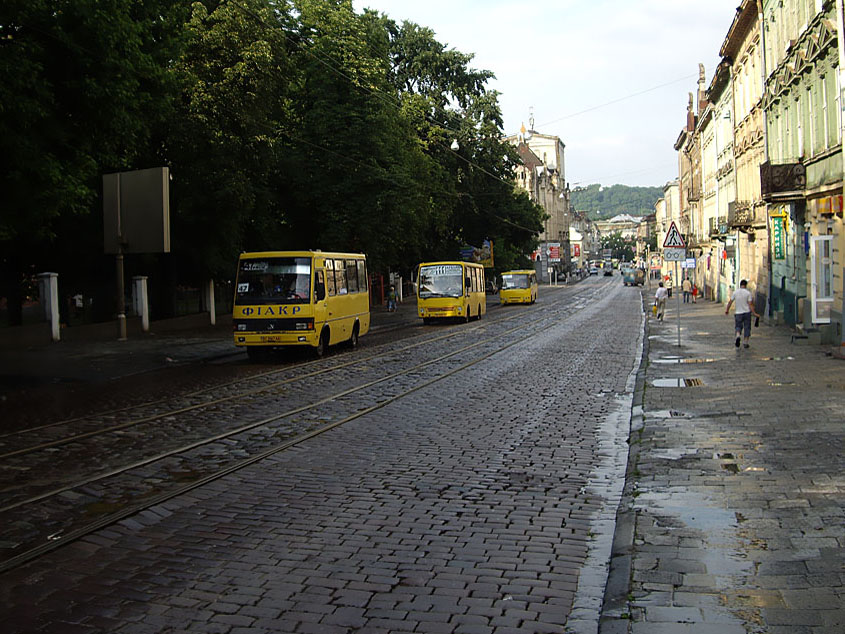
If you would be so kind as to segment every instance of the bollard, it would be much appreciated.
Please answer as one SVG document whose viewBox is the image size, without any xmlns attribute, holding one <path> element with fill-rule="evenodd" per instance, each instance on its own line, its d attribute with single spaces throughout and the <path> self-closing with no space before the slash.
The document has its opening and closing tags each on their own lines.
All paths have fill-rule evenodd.
<svg viewBox="0 0 845 634">
<path fill-rule="evenodd" d="M 216 323 L 216 313 L 215 296 L 214 279 L 208 281 L 206 289 L 205 299 L 210 318 L 210 323 L 213 327 Z"/>
<path fill-rule="evenodd" d="M 136 314 L 141 316 L 142 332 L 149 332 L 149 307 L 147 285 L 147 276 L 133 276 L 133 294 L 134 310 Z"/>
<path fill-rule="evenodd" d="M 45 311 L 45 318 L 50 323 L 52 341 L 59 342 L 60 338 L 59 308 L 57 283 L 58 273 L 46 272 L 38 275 L 40 300 Z"/>
</svg>

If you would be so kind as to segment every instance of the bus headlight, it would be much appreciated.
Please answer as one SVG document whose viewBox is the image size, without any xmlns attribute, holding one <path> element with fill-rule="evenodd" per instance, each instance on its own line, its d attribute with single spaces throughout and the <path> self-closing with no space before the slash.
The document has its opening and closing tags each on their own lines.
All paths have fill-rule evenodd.
<svg viewBox="0 0 845 634">
<path fill-rule="evenodd" d="M 461 314 L 462 310 L 461 307 L 457 307 L 457 313 L 460 314 Z"/>
</svg>

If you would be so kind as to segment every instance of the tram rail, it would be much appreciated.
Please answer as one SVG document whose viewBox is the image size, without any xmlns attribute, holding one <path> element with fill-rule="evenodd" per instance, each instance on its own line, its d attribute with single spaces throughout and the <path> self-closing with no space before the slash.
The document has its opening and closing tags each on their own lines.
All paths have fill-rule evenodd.
<svg viewBox="0 0 845 634">
<path fill-rule="evenodd" d="M 463 370 L 530 338 L 549 324 L 560 320 L 561 297 L 555 301 L 538 305 L 532 312 L 532 319 L 526 325 L 523 312 L 506 317 L 484 320 L 469 328 L 450 329 L 450 333 L 424 339 L 411 345 L 389 350 L 303 375 L 279 381 L 213 402 L 218 403 L 279 388 L 286 383 L 325 374 L 332 370 L 366 363 L 429 343 L 439 342 L 518 319 L 519 325 L 481 338 L 459 348 L 329 395 L 312 402 L 145 458 L 16 500 L 0 508 L 0 516 L 6 526 L 27 526 L 27 518 L 37 518 L 38 522 L 21 531 L 19 545 L 0 560 L 0 573 L 83 535 L 231 473 L 385 406 Z M 367 404 L 353 398 L 348 405 L 340 404 L 345 399 L 402 377 L 411 377 L 411 385 L 397 384 L 389 395 L 371 395 Z M 448 361 L 457 362 L 452 368 L 438 369 L 431 377 L 424 374 Z M 171 412 L 192 411 L 213 403 L 203 403 Z M 288 426 L 274 429 L 267 427 L 288 419 Z M 270 371 L 263 376 L 274 376 L 291 368 Z M 470 352 L 479 353 L 466 361 L 459 356 Z M 337 412 L 324 412 L 330 404 L 336 405 Z M 313 409 L 323 416 L 306 416 Z M 190 482 L 181 485 L 182 477 L 190 477 Z M 589 287 L 596 293 L 602 287 Z M 44 448 L 56 451 L 56 445 Z M 154 418 L 160 421 L 166 414 Z"/>
</svg>

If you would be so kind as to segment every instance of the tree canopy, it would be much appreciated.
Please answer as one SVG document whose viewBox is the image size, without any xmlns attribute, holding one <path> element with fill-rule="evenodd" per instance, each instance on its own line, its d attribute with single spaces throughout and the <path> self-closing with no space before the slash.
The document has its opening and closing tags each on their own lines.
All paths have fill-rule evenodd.
<svg viewBox="0 0 845 634">
<path fill-rule="evenodd" d="M 641 216 L 653 213 L 655 204 L 663 195 L 663 187 L 635 187 L 617 184 L 610 186 L 604 186 L 597 184 L 592 184 L 584 187 L 577 187 L 572 190 L 571 197 L 572 205 L 576 210 L 588 212 L 590 218 L 594 220 L 607 219 L 620 214 L 628 214 L 634 216 Z"/>
<path fill-rule="evenodd" d="M 160 262 L 172 280 L 188 283 L 211 277 L 231 277 L 237 255 L 242 250 L 304 248 L 360 251 L 369 254 L 371 271 L 408 270 L 421 259 L 458 256 L 459 246 L 493 239 L 498 267 L 524 266 L 542 228 L 542 211 L 512 186 L 516 153 L 503 139 L 498 95 L 486 87 L 493 73 L 471 68 L 472 56 L 439 44 L 431 30 L 409 22 L 399 24 L 374 11 L 355 12 L 350 0 L 151 0 L 136 4 L 109 0 L 9 0 L 0 7 L 0 73 L 5 91 L 0 120 L 0 181 L 6 201 L 0 210 L 3 285 L 0 294 L 14 300 L 30 271 L 49 268 L 91 287 L 103 266 L 101 180 L 103 173 L 167 165 L 171 172 L 171 254 Z"/>
</svg>

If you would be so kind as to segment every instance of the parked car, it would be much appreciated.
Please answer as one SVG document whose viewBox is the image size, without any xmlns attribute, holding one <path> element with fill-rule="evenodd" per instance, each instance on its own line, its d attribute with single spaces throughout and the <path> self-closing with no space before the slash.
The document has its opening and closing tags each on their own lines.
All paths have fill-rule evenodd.
<svg viewBox="0 0 845 634">
<path fill-rule="evenodd" d="M 595 266 L 591 266 L 589 269 L 589 275 L 598 275 L 598 268 Z"/>
</svg>

